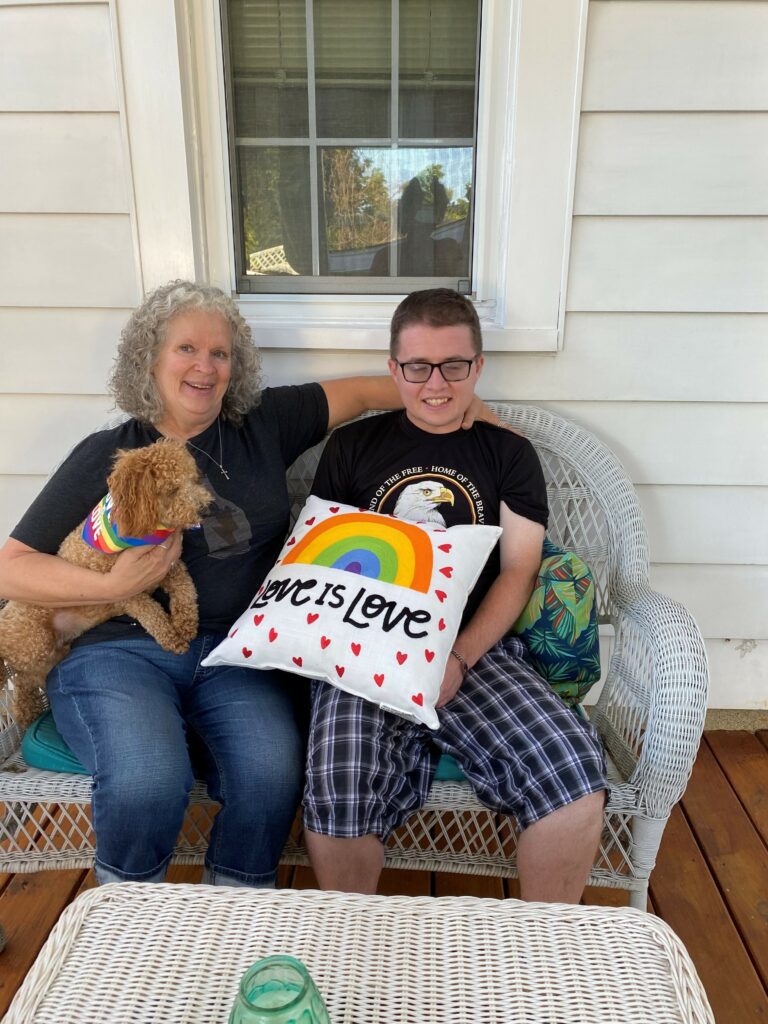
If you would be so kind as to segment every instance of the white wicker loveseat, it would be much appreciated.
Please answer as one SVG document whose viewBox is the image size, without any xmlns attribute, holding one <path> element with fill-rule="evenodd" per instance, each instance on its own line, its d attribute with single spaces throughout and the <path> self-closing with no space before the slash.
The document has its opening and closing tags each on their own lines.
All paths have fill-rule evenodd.
<svg viewBox="0 0 768 1024">
<path fill-rule="evenodd" d="M 492 402 L 494 410 L 534 443 L 544 467 L 550 504 L 550 536 L 557 543 L 576 551 L 591 567 L 597 581 L 600 621 L 613 627 L 612 650 L 603 688 L 592 716 L 607 749 L 611 765 L 611 788 L 600 851 L 590 883 L 628 889 L 632 905 L 645 909 L 648 880 L 669 813 L 684 791 L 703 730 L 708 682 L 705 648 L 696 624 L 683 606 L 650 590 L 648 546 L 642 517 L 633 487 L 615 456 L 589 432 L 541 408 Z M 27 766 L 19 754 L 19 732 L 7 711 L 0 714 L 0 872 L 88 866 L 93 858 L 93 836 L 89 816 L 90 780 L 88 776 L 38 771 Z M 435 782 L 427 805 L 393 836 L 387 848 L 387 866 L 474 873 L 508 877 L 516 875 L 514 821 L 480 806 L 467 783 Z M 196 786 L 174 858 L 179 863 L 201 862 L 215 809 L 202 786 Z M 299 458 L 287 476 L 294 514 L 307 496 L 322 445 Z M 308 863 L 298 831 L 285 848 L 284 863 Z"/>
</svg>

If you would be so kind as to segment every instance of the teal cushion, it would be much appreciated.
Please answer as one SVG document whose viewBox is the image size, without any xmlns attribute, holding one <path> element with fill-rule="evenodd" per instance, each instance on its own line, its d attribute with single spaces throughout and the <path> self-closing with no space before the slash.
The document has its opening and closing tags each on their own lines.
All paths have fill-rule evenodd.
<svg viewBox="0 0 768 1024">
<path fill-rule="evenodd" d="M 544 541 L 543 558 L 532 596 L 512 630 L 526 643 L 531 661 L 539 674 L 544 678 L 568 705 L 578 704 L 601 675 L 595 584 L 589 568 L 576 554 L 557 547 L 548 538 Z"/>
<path fill-rule="evenodd" d="M 464 781 L 466 777 L 455 759 L 450 754 L 442 754 L 440 758 L 435 772 L 434 779 L 438 781 Z"/>
<path fill-rule="evenodd" d="M 59 734 L 50 711 L 47 711 L 30 725 L 22 738 L 21 749 L 22 756 L 28 765 L 43 770 L 84 774 L 88 773 Z"/>
</svg>

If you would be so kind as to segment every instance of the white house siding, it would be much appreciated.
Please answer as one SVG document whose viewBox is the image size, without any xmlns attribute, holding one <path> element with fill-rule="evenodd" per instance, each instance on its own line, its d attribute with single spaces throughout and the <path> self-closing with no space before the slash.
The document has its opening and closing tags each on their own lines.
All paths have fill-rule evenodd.
<svg viewBox="0 0 768 1024">
<path fill-rule="evenodd" d="M 3 367 L 0 383 L 0 536 L 5 537 L 67 447 L 104 418 L 109 405 L 103 389 L 120 329 L 140 294 L 125 126 L 120 112 L 122 92 L 111 3 L 1 3 L 0 8 L 0 339 Z"/>
<path fill-rule="evenodd" d="M 593 0 L 590 4 L 564 336 L 560 353 L 489 353 L 480 392 L 487 398 L 513 398 L 548 405 L 592 429 L 616 451 L 631 474 L 647 516 L 656 586 L 691 607 L 707 639 L 713 678 L 712 707 L 768 707 L 768 477 L 766 459 L 768 344 L 768 0 Z M 158 132 L 180 130 L 178 120 L 161 111 L 165 97 L 147 81 L 146 71 L 172 52 L 158 33 L 141 33 L 141 22 L 160 0 L 41 4 L 0 2 L 0 333 L 4 357 L 0 407 L 0 536 L 6 534 L 68 444 L 104 417 L 108 407 L 103 387 L 120 327 L 140 294 L 138 249 L 146 284 L 179 274 L 189 248 L 180 229 L 164 226 L 171 202 L 153 206 L 143 177 L 154 160 L 128 144 L 133 103 L 159 121 Z M 385 351 L 298 348 L 265 350 L 266 378 L 277 383 L 383 369 Z M 175 164 L 163 164 L 164 175 L 181 180 Z M 177 149 L 169 144 L 162 160 L 176 159 Z"/>
<path fill-rule="evenodd" d="M 768 229 L 768 3 L 733 0 L 595 0 L 590 4 L 563 350 L 555 355 L 489 353 L 481 393 L 490 398 L 513 397 L 550 406 L 595 431 L 620 456 L 635 484 L 649 525 L 653 585 L 688 605 L 706 636 L 712 675 L 711 707 L 768 708 Z M 349 372 L 348 353 L 304 353 L 301 376 Z M 296 379 L 297 352 L 267 353 L 266 366 L 273 380 Z M 355 354 L 355 365 L 369 372 L 382 365 L 383 353 Z"/>
</svg>

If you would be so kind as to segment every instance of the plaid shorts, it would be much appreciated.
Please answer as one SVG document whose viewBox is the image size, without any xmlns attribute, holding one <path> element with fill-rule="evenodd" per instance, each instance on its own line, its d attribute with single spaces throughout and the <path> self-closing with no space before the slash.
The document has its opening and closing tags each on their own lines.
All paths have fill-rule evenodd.
<svg viewBox="0 0 768 1024">
<path fill-rule="evenodd" d="M 451 754 L 458 762 L 481 803 L 494 810 L 513 815 L 521 830 L 580 797 L 607 789 L 605 758 L 596 730 L 567 707 L 526 661 L 524 644 L 515 637 L 505 637 L 471 668 L 456 696 L 438 712 L 441 727 L 436 732 L 380 709 L 377 705 L 321 682 L 313 683 L 313 702 L 303 809 L 305 826 L 313 832 L 342 838 L 374 834 L 384 839 L 425 803 L 441 752 Z"/>
</svg>

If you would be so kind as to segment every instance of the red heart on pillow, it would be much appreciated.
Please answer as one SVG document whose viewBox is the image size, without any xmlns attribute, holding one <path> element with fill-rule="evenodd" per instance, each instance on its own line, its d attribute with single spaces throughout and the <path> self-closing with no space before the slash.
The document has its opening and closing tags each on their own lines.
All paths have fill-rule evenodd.
<svg viewBox="0 0 768 1024">
<path fill-rule="evenodd" d="M 412 701 L 419 706 L 423 706 L 424 697 L 422 693 L 417 693 L 419 694 L 412 695 Z"/>
<path fill-rule="evenodd" d="M 286 546 L 290 546 L 294 544 L 295 542 L 295 537 L 291 537 L 288 541 Z"/>
<path fill-rule="evenodd" d="M 260 614 L 255 614 L 253 617 L 253 622 L 255 626 L 258 626 L 264 618 L 264 613 Z"/>
<path fill-rule="evenodd" d="M 329 507 L 329 511 L 332 513 L 336 513 L 339 511 L 339 507 L 337 506 L 335 507 Z"/>
<path fill-rule="evenodd" d="M 361 645 L 358 643 L 353 642 L 350 644 L 352 652 L 355 656 L 359 656 L 361 649 Z"/>
<path fill-rule="evenodd" d="M 435 656 L 435 652 L 427 649 L 426 648 L 424 652 L 427 663 L 431 663 Z"/>
<path fill-rule="evenodd" d="M 448 578 L 452 577 L 453 567 L 444 567 L 439 570 L 441 574 L 442 574 Z"/>
<path fill-rule="evenodd" d="M 236 627 L 230 634 L 230 638 L 233 638 L 234 636 L 238 631 L 238 628 L 240 627 Z"/>
<path fill-rule="evenodd" d="M 319 613 L 307 613 L 307 623 L 310 624 L 314 623 L 319 617 Z"/>
<path fill-rule="evenodd" d="M 273 628 L 271 628 L 268 637 L 270 643 L 275 641 L 278 636 L 278 632 Z"/>
<path fill-rule="evenodd" d="M 446 593 L 440 590 L 435 590 L 435 594 L 441 603 L 445 601 L 447 597 Z"/>
<path fill-rule="evenodd" d="M 446 553 L 450 552 L 452 548 L 452 544 L 446 543 L 438 546 L 438 549 Z"/>
<path fill-rule="evenodd" d="M 336 665 L 335 668 L 337 673 L 340 678 L 343 677 L 345 670 L 346 669 L 342 666 Z"/>
<path fill-rule="evenodd" d="M 305 525 L 309 526 L 313 525 L 315 521 L 315 517 L 314 516 L 306 520 L 306 521 Z"/>
<path fill-rule="evenodd" d="M 321 648 L 324 650 L 331 644 L 331 639 L 325 636 L 322 636 L 320 642 Z"/>
<path fill-rule="evenodd" d="M 438 623 L 438 627 L 439 631 L 441 631 L 445 630 L 446 626 L 445 620 L 441 617 Z"/>
<path fill-rule="evenodd" d="M 302 657 L 300 656 L 293 656 L 292 660 L 298 667 L 302 667 L 303 661 Z"/>
<path fill-rule="evenodd" d="M 396 654 L 396 659 L 397 657 L 398 664 L 402 665 L 407 659 L 408 655 L 405 653 L 398 651 Z"/>
<path fill-rule="evenodd" d="M 382 687 L 384 680 L 384 674 L 374 674 L 373 678 L 377 686 Z"/>
<path fill-rule="evenodd" d="M 245 658 L 250 658 L 252 655 L 253 651 L 244 646 L 242 649 L 242 653 Z"/>
</svg>

